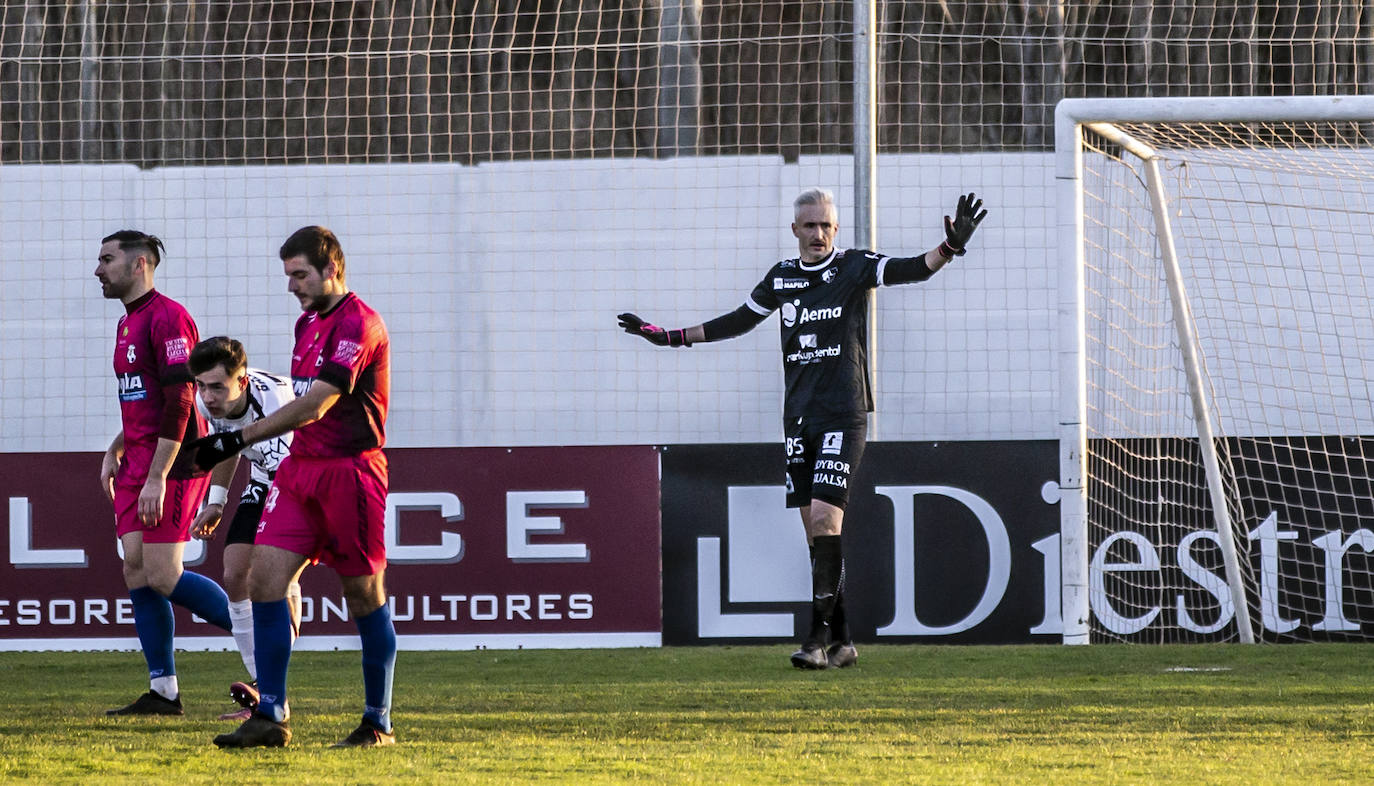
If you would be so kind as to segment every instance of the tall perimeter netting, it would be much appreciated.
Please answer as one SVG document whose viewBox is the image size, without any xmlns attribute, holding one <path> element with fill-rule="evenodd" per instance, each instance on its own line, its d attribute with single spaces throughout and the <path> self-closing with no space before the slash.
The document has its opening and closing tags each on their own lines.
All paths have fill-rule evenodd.
<svg viewBox="0 0 1374 786">
<path fill-rule="evenodd" d="M 1161 225 L 1153 211 L 1144 161 L 1085 127 L 1083 176 L 1086 259 L 1089 581 L 1093 639 L 1151 642 L 1236 640 L 1238 609 L 1247 611 L 1257 641 L 1360 639 L 1360 627 L 1374 621 L 1374 485 L 1371 480 L 1374 427 L 1370 380 L 1374 359 L 1370 271 L 1374 269 L 1374 158 L 1367 124 L 1327 123 L 1117 124 L 1117 128 L 1156 152 L 1188 311 L 1192 320 L 1225 501 L 1246 597 L 1242 607 L 1226 582 L 1218 518 L 1209 489 L 1161 249 Z"/>
</svg>

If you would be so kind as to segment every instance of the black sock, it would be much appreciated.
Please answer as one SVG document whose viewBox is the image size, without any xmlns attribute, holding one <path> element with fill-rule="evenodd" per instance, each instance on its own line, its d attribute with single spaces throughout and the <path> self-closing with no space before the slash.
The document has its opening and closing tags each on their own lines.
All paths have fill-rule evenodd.
<svg viewBox="0 0 1374 786">
<path fill-rule="evenodd" d="M 840 576 L 834 609 L 831 620 L 831 628 L 834 641 L 847 644 L 853 643 L 846 612 L 845 603 L 846 566 L 841 560 Z"/>
<path fill-rule="evenodd" d="M 813 539 L 814 558 L 812 568 L 813 589 L 812 610 L 812 627 L 806 643 L 825 646 L 830 637 L 830 628 L 839 592 L 843 566 L 841 538 L 837 536 L 818 536 Z"/>
</svg>

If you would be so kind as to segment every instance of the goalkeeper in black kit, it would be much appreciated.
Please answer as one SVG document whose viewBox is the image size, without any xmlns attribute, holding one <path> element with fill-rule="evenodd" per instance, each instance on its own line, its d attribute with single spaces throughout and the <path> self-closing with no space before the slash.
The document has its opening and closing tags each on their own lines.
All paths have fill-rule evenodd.
<svg viewBox="0 0 1374 786">
<path fill-rule="evenodd" d="M 841 546 L 841 531 L 850 483 L 865 449 L 867 414 L 874 409 L 868 366 L 868 291 L 876 287 L 924 281 L 964 251 L 987 211 L 973 192 L 959 198 L 954 218 L 944 217 L 946 239 L 920 257 L 896 258 L 870 251 L 834 248 L 839 221 L 831 193 L 813 188 L 796 197 L 792 233 L 798 240 L 800 257 L 779 262 L 768 271 L 740 308 L 699 325 L 666 331 L 630 313 L 618 315 L 621 328 L 660 346 L 682 347 L 737 337 L 754 328 L 775 311 L 779 311 L 785 386 L 784 422 L 787 507 L 799 508 L 811 553 L 813 597 L 810 629 L 800 649 L 791 655 L 792 665 L 806 669 L 843 668 L 856 663 L 857 656 L 845 615 L 845 566 Z"/>
</svg>

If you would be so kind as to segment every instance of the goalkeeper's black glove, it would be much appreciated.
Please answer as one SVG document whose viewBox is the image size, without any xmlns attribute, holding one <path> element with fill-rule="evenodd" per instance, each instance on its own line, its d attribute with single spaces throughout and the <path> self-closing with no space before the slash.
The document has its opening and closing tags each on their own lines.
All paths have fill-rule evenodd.
<svg viewBox="0 0 1374 786">
<path fill-rule="evenodd" d="M 988 211 L 984 210 L 978 212 L 982 205 L 982 200 L 976 198 L 975 194 L 971 192 L 965 196 L 960 196 L 954 218 L 944 217 L 946 240 L 940 244 L 939 253 L 948 259 L 965 253 L 967 244 Z"/>
<path fill-rule="evenodd" d="M 239 453 L 245 446 L 241 430 L 235 430 L 226 432 L 211 434 L 189 443 L 188 448 L 192 453 L 194 463 L 203 470 L 210 470 L 221 462 Z"/>
<path fill-rule="evenodd" d="M 691 346 L 691 342 L 686 338 L 686 329 L 678 329 L 668 330 L 646 322 L 633 313 L 621 313 L 618 317 L 620 327 L 624 329 L 626 333 L 640 336 L 656 345 L 676 347 L 685 346 Z"/>
</svg>

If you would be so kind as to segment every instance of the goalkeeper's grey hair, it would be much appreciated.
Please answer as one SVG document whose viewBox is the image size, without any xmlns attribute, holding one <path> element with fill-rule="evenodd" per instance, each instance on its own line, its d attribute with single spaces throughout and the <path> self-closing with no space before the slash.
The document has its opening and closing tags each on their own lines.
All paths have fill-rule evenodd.
<svg viewBox="0 0 1374 786">
<path fill-rule="evenodd" d="M 799 194 L 794 201 L 794 217 L 803 206 L 811 205 L 828 206 L 833 210 L 835 206 L 833 194 L 828 190 L 816 187 L 808 189 Z"/>
</svg>

